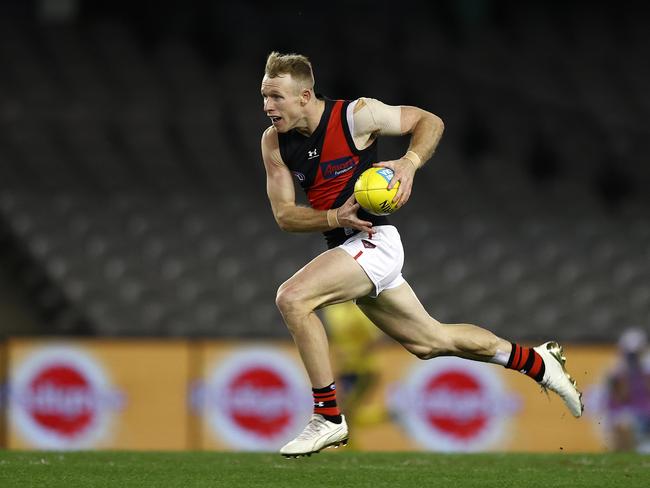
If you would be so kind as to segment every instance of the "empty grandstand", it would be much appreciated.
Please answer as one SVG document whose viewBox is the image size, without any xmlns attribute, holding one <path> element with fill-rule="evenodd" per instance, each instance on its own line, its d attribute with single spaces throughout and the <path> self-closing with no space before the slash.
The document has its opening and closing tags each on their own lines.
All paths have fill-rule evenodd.
<svg viewBox="0 0 650 488">
<path fill-rule="evenodd" d="M 112 8 L 109 2 L 84 2 L 76 14 L 60 20 L 9 2 L 0 18 L 0 232 L 8 275 L 40 311 L 41 333 L 109 336 L 288 337 L 274 304 L 276 287 L 323 247 L 320 236 L 285 236 L 276 226 L 265 197 L 264 174 L 259 153 L 259 137 L 267 121 L 261 109 L 259 86 L 264 57 L 270 49 L 303 51 L 329 72 L 318 73 L 319 91 L 349 97 L 372 96 L 390 103 L 418 104 L 442 116 L 447 128 L 438 153 L 417 176 L 412 201 L 395 216 L 410 260 L 403 270 L 431 314 L 445 321 L 473 321 L 515 340 L 614 341 L 622 324 L 645 324 L 650 317 L 649 202 L 650 169 L 644 163 L 650 153 L 650 73 L 647 62 L 650 34 L 645 19 L 632 9 L 567 7 L 561 14 L 548 2 L 483 2 L 485 8 L 466 13 L 453 1 L 419 5 L 409 27 L 397 27 L 399 42 L 386 42 L 355 23 L 354 16 L 341 18 L 335 27 L 315 22 L 309 36 L 284 37 L 277 46 L 245 39 L 273 39 L 273 27 L 264 23 L 262 3 L 242 2 L 227 11 L 189 1 L 184 14 L 143 6 Z M 367 24 L 386 28 L 388 2 L 369 10 L 369 2 L 353 2 L 349 9 L 364 13 Z M 363 80 L 347 77 L 359 58 L 364 60 Z M 380 149 L 387 159 L 402 148 L 398 141 Z M 334 61 L 344 46 L 330 40 L 347 34 L 343 61 Z M 278 26 L 300 20 L 290 7 Z M 299 18 L 313 18 L 317 11 L 303 6 Z M 229 23 L 250 18 L 239 33 Z M 147 14 L 158 20 L 145 25 L 137 20 Z"/>
</svg>

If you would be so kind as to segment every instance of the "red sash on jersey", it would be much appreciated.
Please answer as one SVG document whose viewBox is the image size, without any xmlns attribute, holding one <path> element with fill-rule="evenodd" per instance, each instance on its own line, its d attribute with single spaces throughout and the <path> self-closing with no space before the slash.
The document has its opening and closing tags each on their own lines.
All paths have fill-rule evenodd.
<svg viewBox="0 0 650 488">
<path fill-rule="evenodd" d="M 359 162 L 359 158 L 350 147 L 345 136 L 341 112 L 343 105 L 343 100 L 338 100 L 333 105 L 328 122 L 320 159 L 319 167 L 312 185 L 306 193 L 312 207 L 319 210 L 326 210 L 332 208 L 335 200 L 355 173 L 355 168 Z"/>
</svg>

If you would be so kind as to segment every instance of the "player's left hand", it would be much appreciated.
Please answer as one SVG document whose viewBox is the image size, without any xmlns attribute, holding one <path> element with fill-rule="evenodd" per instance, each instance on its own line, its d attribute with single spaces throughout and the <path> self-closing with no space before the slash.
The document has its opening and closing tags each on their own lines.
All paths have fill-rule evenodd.
<svg viewBox="0 0 650 488">
<path fill-rule="evenodd" d="M 395 184 L 399 181 L 400 184 L 394 197 L 393 202 L 397 204 L 397 208 L 402 207 L 409 199 L 412 189 L 414 179 L 414 175 L 416 170 L 414 164 L 409 160 L 405 158 L 396 160 L 384 161 L 373 164 L 373 166 L 380 167 L 386 167 L 392 169 L 394 173 L 393 177 L 388 185 L 388 189 L 392 189 Z"/>
</svg>

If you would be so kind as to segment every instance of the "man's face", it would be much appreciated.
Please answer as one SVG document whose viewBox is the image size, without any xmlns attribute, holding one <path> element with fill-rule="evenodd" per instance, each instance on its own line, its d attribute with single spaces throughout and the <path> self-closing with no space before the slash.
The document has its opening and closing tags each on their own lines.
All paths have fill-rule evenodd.
<svg viewBox="0 0 650 488">
<path fill-rule="evenodd" d="M 271 78 L 265 75 L 262 81 L 261 92 L 264 102 L 263 110 L 271 120 L 273 125 L 279 133 L 286 132 L 294 128 L 299 121 L 303 118 L 300 89 L 298 85 L 289 74 L 286 74 Z"/>
</svg>

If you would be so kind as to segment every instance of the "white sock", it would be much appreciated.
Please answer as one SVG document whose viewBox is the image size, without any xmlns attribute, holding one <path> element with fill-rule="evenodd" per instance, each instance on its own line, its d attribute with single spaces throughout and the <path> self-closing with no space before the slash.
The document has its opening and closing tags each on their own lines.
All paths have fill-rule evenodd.
<svg viewBox="0 0 650 488">
<path fill-rule="evenodd" d="M 512 352 L 497 351 L 497 352 L 489 361 L 489 362 L 501 365 L 505 367 L 507 364 L 509 360 L 511 353 Z"/>
</svg>

